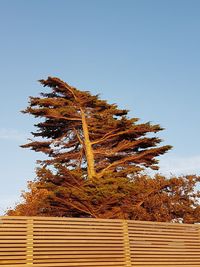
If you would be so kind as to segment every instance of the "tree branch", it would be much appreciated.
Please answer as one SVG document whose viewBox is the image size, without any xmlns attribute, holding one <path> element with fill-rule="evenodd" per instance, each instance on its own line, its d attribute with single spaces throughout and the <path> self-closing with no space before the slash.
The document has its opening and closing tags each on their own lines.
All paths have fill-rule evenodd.
<svg viewBox="0 0 200 267">
<path fill-rule="evenodd" d="M 78 139 L 81 144 L 83 145 L 84 144 L 83 141 L 82 141 L 80 136 L 76 128 L 74 128 L 75 131 Z"/>
<path fill-rule="evenodd" d="M 57 199 L 58 202 L 62 201 L 64 203 L 71 206 L 72 207 L 78 210 L 88 214 L 95 217 L 96 218 L 97 216 L 92 212 L 88 209 L 89 208 L 84 206 L 86 205 L 81 204 L 85 207 L 83 208 L 82 208 L 74 204 L 74 202 L 67 201 L 63 199 L 61 199 L 57 197 L 54 198 Z M 84 209 L 85 208 L 87 209 Z"/>
<path fill-rule="evenodd" d="M 98 173 L 98 177 L 102 177 L 102 176 L 107 170 L 123 163 L 134 160 L 137 160 L 143 157 L 145 155 L 143 154 L 148 154 L 146 153 L 142 153 L 136 156 L 137 155 L 135 155 L 121 159 L 122 160 L 118 160 L 109 165 L 104 169 Z"/>
<path fill-rule="evenodd" d="M 44 115 L 48 118 L 60 119 L 67 120 L 78 121 L 82 121 L 81 118 L 75 118 L 74 116 L 74 118 L 59 116 L 60 117 L 51 115 Z"/>
<path fill-rule="evenodd" d="M 91 142 L 92 146 L 93 144 L 97 144 L 109 139 L 112 137 L 119 136 L 119 135 L 123 135 L 123 134 L 131 132 L 131 130 L 122 131 L 115 134 L 111 134 L 111 133 L 117 131 L 115 130 L 113 131 L 112 131 L 103 136 L 102 138 L 96 141 Z"/>
</svg>

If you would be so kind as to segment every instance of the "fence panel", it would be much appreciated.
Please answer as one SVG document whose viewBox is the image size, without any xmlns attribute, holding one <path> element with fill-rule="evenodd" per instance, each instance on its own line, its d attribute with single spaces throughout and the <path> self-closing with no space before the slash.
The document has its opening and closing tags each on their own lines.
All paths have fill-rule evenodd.
<svg viewBox="0 0 200 267">
<path fill-rule="evenodd" d="M 101 266 L 113 266 L 120 267 L 124 266 L 123 229 L 121 221 L 103 220 L 79 219 L 54 219 L 51 218 L 47 219 L 34 219 L 34 251 L 33 257 L 35 266 L 43 266 L 42 264 L 48 264 L 44 266 L 92 266 L 98 267 Z"/>
<path fill-rule="evenodd" d="M 132 263 L 134 267 L 148 267 L 152 266 L 157 267 L 166 267 L 185 266 L 189 267 L 196 266 L 194 267 L 200 266 L 200 246 L 199 225 L 191 225 L 183 224 L 143 222 L 133 221 L 128 222 L 129 237 L 131 256 Z"/>
<path fill-rule="evenodd" d="M 85 267 L 171 267 L 200 267 L 200 229 L 199 225 L 193 225 L 136 221 L 77 218 L 31 217 L 0 217 L 0 267 Z"/>
<path fill-rule="evenodd" d="M 16 218 L 11 219 L 8 217 L 0 217 L 0 265 L 7 266 L 9 265 L 13 267 L 16 263 L 25 265 L 27 262 L 27 220 L 28 219 L 15 217 Z"/>
</svg>

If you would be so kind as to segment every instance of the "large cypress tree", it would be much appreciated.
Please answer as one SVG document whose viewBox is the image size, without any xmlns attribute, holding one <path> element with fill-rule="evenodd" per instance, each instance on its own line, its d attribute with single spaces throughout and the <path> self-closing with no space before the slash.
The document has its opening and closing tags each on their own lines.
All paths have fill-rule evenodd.
<svg viewBox="0 0 200 267">
<path fill-rule="evenodd" d="M 86 91 L 81 91 L 56 78 L 50 78 L 40 81 L 43 86 L 51 88 L 50 92 L 42 93 L 40 97 L 30 97 L 29 106 L 23 112 L 43 119 L 36 125 L 37 131 L 33 133 L 34 140 L 21 147 L 30 148 L 37 152 L 43 152 L 48 156 L 46 160 L 40 161 L 41 165 L 37 170 L 37 180 L 29 185 L 30 191 L 23 194 L 25 202 L 17 206 L 14 211 L 8 211 L 13 215 L 39 215 L 85 217 L 144 219 L 154 218 L 146 211 L 141 213 L 142 206 L 147 202 L 141 201 L 152 189 L 147 187 L 152 183 L 146 183 L 147 188 L 143 188 L 145 177 L 139 175 L 140 171 L 147 168 L 157 169 L 157 157 L 169 150 L 171 146 L 159 146 L 161 140 L 154 134 L 162 130 L 161 126 L 148 123 L 139 124 L 137 118 L 129 118 L 127 110 L 118 109 L 117 105 L 108 103 L 104 100 L 100 100 L 98 96 L 94 96 Z M 151 193 L 156 194 L 159 188 Z M 147 214 L 141 218 L 143 213 Z"/>
<path fill-rule="evenodd" d="M 43 86 L 52 88 L 50 93 L 42 93 L 40 97 L 30 97 L 30 104 L 24 112 L 43 119 L 44 120 L 36 125 L 37 131 L 31 134 L 36 138 L 40 138 L 22 146 L 37 151 L 44 152 L 50 158 L 42 163 L 47 164 L 61 164 L 66 167 L 69 171 L 78 170 L 80 175 L 90 180 L 109 176 L 116 177 L 130 177 L 130 175 L 147 167 L 157 170 L 157 165 L 158 161 L 156 157 L 163 154 L 171 148 L 171 146 L 158 146 L 161 141 L 157 136 L 150 137 L 149 133 L 156 133 L 162 130 L 161 126 L 148 123 L 139 124 L 137 118 L 127 118 L 128 111 L 119 109 L 116 104 L 108 104 L 105 100 L 100 100 L 98 96 L 94 96 L 86 91 L 81 91 L 56 78 L 50 78 L 40 81 Z"/>
</svg>

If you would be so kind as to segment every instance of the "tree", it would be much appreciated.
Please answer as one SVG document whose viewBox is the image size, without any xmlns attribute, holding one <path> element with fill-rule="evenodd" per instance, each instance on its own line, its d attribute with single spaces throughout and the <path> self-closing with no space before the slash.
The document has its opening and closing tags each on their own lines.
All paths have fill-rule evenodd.
<svg viewBox="0 0 200 267">
<path fill-rule="evenodd" d="M 158 174 L 152 178 L 142 173 L 143 169 L 149 168 L 156 169 L 158 161 L 156 157 L 168 151 L 172 147 L 168 146 L 157 147 L 161 141 L 158 137 L 151 136 L 163 129 L 158 125 L 153 125 L 149 123 L 139 124 L 136 118 L 127 118 L 128 111 L 118 109 L 116 105 L 110 104 L 96 96 L 92 96 L 89 92 L 80 91 L 58 79 L 57 77 L 39 81 L 45 86 L 50 87 L 52 91 L 48 93 L 42 93 L 40 97 L 31 97 L 29 107 L 23 112 L 44 119 L 36 125 L 37 130 L 33 135 L 36 139 L 21 147 L 30 148 L 37 152 L 43 152 L 49 157 L 45 160 L 41 161 L 36 173 L 37 177 L 36 181 L 28 184 L 29 191 L 22 194 L 23 202 L 7 212 L 8 215 L 30 215 L 84 217 L 107 218 L 117 218 L 158 221 L 182 221 L 188 223 L 200 222 L 200 212 L 199 199 L 200 193 L 195 190 L 196 185 L 200 180 L 199 176 L 184 176 L 167 178 Z"/>
<path fill-rule="evenodd" d="M 59 79 L 50 77 L 40 81 L 43 86 L 51 88 L 51 92 L 42 93 L 40 97 L 30 97 L 30 104 L 24 112 L 44 120 L 36 124 L 37 131 L 32 133 L 35 139 L 22 147 L 45 153 L 49 158 L 40 162 L 41 166 L 37 170 L 37 180 L 29 191 L 23 195 L 25 201 L 16 207 L 15 211 L 9 211 L 9 214 L 24 214 L 28 208 L 32 215 L 46 215 L 85 217 L 122 218 L 141 218 L 136 211 L 143 206 L 137 204 L 143 194 L 143 180 L 152 181 L 140 175 L 141 170 L 148 168 L 157 169 L 157 156 L 163 154 L 169 150 L 172 146 L 158 146 L 162 140 L 152 135 L 162 130 L 161 126 L 148 123 L 139 124 L 137 118 L 128 118 L 128 111 L 120 109 L 114 104 L 109 104 L 86 91 L 82 91 L 70 86 Z M 45 205 L 42 205 L 41 200 L 32 201 L 41 195 Z M 136 197 L 141 194 L 140 198 Z"/>
<path fill-rule="evenodd" d="M 36 125 L 38 132 L 32 133 L 35 138 L 39 137 L 41 140 L 35 140 L 21 147 L 30 148 L 38 152 L 43 152 L 51 158 L 43 162 L 44 165 L 61 164 L 69 170 L 79 170 L 79 175 L 87 179 L 92 180 L 106 176 L 119 177 L 126 177 L 147 167 L 158 169 L 157 165 L 158 161 L 156 157 L 168 151 L 172 146 L 157 146 L 162 141 L 157 137 L 150 137 L 149 134 L 158 132 L 164 130 L 158 125 L 151 125 L 150 123 L 138 124 L 138 118 L 129 119 L 127 115 L 129 111 L 118 109 L 116 104 L 108 104 L 105 100 L 100 100 L 98 96 L 93 96 L 89 92 L 81 91 L 56 78 L 50 78 L 40 81 L 43 86 L 48 86 L 53 90 L 49 93 L 42 93 L 40 97 L 30 97 L 30 104 L 24 112 L 45 120 Z"/>
</svg>

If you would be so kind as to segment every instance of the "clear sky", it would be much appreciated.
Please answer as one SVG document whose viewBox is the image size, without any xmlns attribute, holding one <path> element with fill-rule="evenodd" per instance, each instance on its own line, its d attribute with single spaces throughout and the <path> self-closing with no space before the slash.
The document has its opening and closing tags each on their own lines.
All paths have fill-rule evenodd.
<svg viewBox="0 0 200 267">
<path fill-rule="evenodd" d="M 160 124 L 167 129 L 158 135 L 165 140 L 162 144 L 169 144 L 174 146 L 173 150 L 160 158 L 161 172 L 167 174 L 178 174 L 195 173 L 200 174 L 200 125 L 199 121 L 200 113 L 199 101 L 200 97 L 200 0 L 194 0 L 94 0 L 11 0 L 0 0 L 0 79 L 1 101 L 0 109 L 1 113 L 0 136 L 1 157 L 0 192 L 0 214 L 7 207 L 18 201 L 21 190 L 26 189 L 26 182 L 34 179 L 35 160 L 42 158 L 39 154 L 20 148 L 19 144 L 24 144 L 33 129 L 34 119 L 27 115 L 23 115 L 19 112 L 26 107 L 29 96 L 37 96 L 43 89 L 36 80 L 50 76 L 57 76 L 80 89 L 89 90 L 93 93 L 99 93 L 103 99 L 107 99 L 111 103 L 117 103 L 119 107 L 129 109 L 131 117 L 141 117 L 141 122 L 148 121 Z"/>
</svg>

